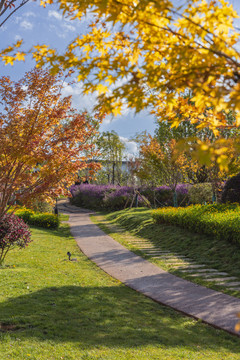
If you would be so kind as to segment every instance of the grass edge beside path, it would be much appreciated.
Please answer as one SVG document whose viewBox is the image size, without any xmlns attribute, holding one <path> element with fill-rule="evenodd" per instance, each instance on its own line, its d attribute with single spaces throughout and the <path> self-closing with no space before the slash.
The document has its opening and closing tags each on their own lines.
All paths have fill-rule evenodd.
<svg viewBox="0 0 240 360">
<path fill-rule="evenodd" d="M 223 286 L 210 282 L 199 276 L 194 277 L 187 273 L 183 272 L 172 266 L 167 262 L 145 254 L 134 241 L 138 239 L 146 241 L 151 245 L 154 245 L 162 250 L 167 250 L 173 253 L 187 257 L 198 264 L 205 264 L 207 268 L 213 268 L 221 272 L 225 272 L 238 279 L 233 281 L 240 281 L 240 269 L 238 265 L 240 262 L 240 246 L 237 244 L 230 244 L 223 239 L 217 240 L 206 236 L 193 233 L 175 226 L 154 223 L 150 213 L 153 211 L 146 208 L 134 208 L 108 213 L 98 212 L 91 216 L 92 221 L 96 223 L 99 227 L 117 241 L 130 250 L 138 255 L 159 266 L 163 269 L 175 275 L 195 283 L 236 297 L 240 297 L 240 292 L 236 290 L 230 290 Z"/>
</svg>

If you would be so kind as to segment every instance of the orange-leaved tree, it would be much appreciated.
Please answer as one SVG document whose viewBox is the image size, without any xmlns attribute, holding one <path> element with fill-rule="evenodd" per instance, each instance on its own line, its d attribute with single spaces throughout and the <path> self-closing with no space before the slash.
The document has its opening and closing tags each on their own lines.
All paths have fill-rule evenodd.
<svg viewBox="0 0 240 360">
<path fill-rule="evenodd" d="M 137 175 L 145 180 L 150 180 L 155 185 L 168 185 L 174 193 L 178 183 L 187 181 L 187 172 L 189 165 L 189 161 L 187 157 L 184 153 L 180 154 L 178 152 L 175 139 L 171 139 L 168 143 L 162 145 L 154 138 L 149 135 L 144 138 L 142 143 L 140 145 L 140 165 L 137 172 Z M 192 163 L 192 168 L 194 165 Z"/>
<path fill-rule="evenodd" d="M 67 189 L 79 169 L 89 166 L 93 169 L 99 166 L 96 164 L 89 164 L 83 153 L 93 146 L 89 140 L 96 130 L 93 124 L 97 122 L 89 122 L 85 113 L 79 113 L 71 107 L 71 97 L 62 97 L 61 92 L 63 81 L 62 75 L 53 76 L 46 70 L 35 69 L 25 74 L 21 80 L 14 82 L 8 77 L 0 77 L 0 201 L 0 218 L 10 206 L 18 201 L 25 203 L 34 199 L 44 197 L 53 198 Z"/>
</svg>

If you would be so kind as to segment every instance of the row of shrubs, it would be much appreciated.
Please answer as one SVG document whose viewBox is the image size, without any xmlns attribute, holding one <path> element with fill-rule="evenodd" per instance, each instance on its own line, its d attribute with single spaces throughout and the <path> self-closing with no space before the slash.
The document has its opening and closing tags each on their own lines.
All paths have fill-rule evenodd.
<svg viewBox="0 0 240 360">
<path fill-rule="evenodd" d="M 154 210 L 152 215 L 157 224 L 168 224 L 180 227 L 198 233 L 213 236 L 219 239 L 224 237 L 227 241 L 231 242 L 240 243 L 240 205 L 235 203 L 236 204 L 220 204 L 198 205 L 194 205 L 184 208 L 175 208 L 171 207 Z"/>
<path fill-rule="evenodd" d="M 134 199 L 135 189 L 132 187 L 124 186 L 124 187 L 109 185 L 102 185 L 83 184 L 79 185 L 73 185 L 70 189 L 72 196 L 71 202 L 75 205 L 91 209 L 100 210 L 120 210 L 130 206 L 131 204 L 135 205 L 137 199 Z M 212 185 L 208 183 L 195 185 L 183 184 L 177 185 L 176 190 L 175 201 L 177 200 L 178 206 L 187 206 L 190 204 L 212 202 Z M 174 195 L 172 190 L 167 186 L 161 186 L 156 188 L 142 187 L 137 189 L 140 195 L 137 198 L 138 206 L 148 206 L 155 207 L 174 206 Z"/>
<path fill-rule="evenodd" d="M 15 214 L 27 224 L 39 227 L 46 228 L 52 228 L 50 229 L 58 228 L 59 224 L 59 220 L 58 216 L 50 213 L 43 213 L 35 212 L 32 210 L 24 208 L 21 208 L 17 210 L 16 209 Z"/>
<path fill-rule="evenodd" d="M 72 198 L 71 200 L 72 204 L 82 207 L 98 210 L 120 210 L 135 204 L 137 200 L 138 206 L 169 206 L 173 205 L 173 192 L 166 186 L 159 187 L 154 189 L 144 187 L 136 189 L 139 194 L 136 200 L 135 189 L 132 187 L 124 186 L 124 187 L 109 185 L 102 185 L 82 184 L 72 186 L 70 190 L 72 194 Z M 187 185 L 178 185 L 176 192 L 178 200 L 186 206 L 187 200 Z"/>
</svg>

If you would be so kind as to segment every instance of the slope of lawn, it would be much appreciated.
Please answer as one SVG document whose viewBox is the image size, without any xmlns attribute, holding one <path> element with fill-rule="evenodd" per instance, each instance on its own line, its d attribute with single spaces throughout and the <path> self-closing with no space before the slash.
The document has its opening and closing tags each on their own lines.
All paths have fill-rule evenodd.
<svg viewBox="0 0 240 360">
<path fill-rule="evenodd" d="M 92 263 L 80 252 L 74 240 L 70 235 L 67 225 L 63 225 L 59 230 L 51 230 L 32 228 L 33 242 L 24 250 L 15 250 L 7 256 L 5 265 L 0 270 L 1 291 L 0 296 L 0 360 L 22 360 L 56 360 L 125 359 L 192 359 L 239 359 L 240 339 L 183 316 L 148 299 L 111 278 Z M 68 250 L 77 261 L 67 261 Z"/>
<path fill-rule="evenodd" d="M 194 278 L 189 275 L 178 270 L 158 259 L 151 258 L 150 256 L 144 256 L 141 252 L 136 250 L 136 245 L 132 245 L 131 240 L 129 241 L 128 237 L 131 236 L 143 238 L 148 240 L 152 243 L 164 250 L 168 250 L 179 255 L 184 255 L 200 264 L 204 264 L 219 271 L 226 272 L 230 275 L 240 278 L 240 245 L 235 243 L 229 243 L 225 238 L 217 239 L 212 236 L 200 235 L 181 228 L 170 225 L 162 224 L 156 224 L 152 218 L 152 210 L 145 208 L 133 208 L 106 214 L 100 213 L 91 218 L 106 232 L 129 249 L 155 263 L 159 265 L 164 269 L 176 275 L 197 283 L 217 290 L 221 290 L 231 295 L 240 296 L 240 292 L 215 285 L 214 283 L 210 283 L 199 277 Z M 114 229 L 114 225 L 120 226 L 128 232 L 124 234 Z"/>
</svg>

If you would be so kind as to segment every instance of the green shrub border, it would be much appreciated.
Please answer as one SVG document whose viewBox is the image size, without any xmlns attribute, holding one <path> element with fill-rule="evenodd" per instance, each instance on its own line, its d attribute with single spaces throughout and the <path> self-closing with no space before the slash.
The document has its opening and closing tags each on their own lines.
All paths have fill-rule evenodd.
<svg viewBox="0 0 240 360">
<path fill-rule="evenodd" d="M 60 222 L 58 216 L 54 214 L 48 213 L 37 213 L 29 209 L 20 209 L 15 212 L 15 216 L 16 215 L 29 225 L 31 225 L 44 228 L 53 229 L 58 228 Z"/>
<path fill-rule="evenodd" d="M 240 208 L 239 204 L 211 204 L 207 205 L 193 205 L 183 208 L 178 208 L 168 207 L 155 210 L 151 213 L 153 218 L 156 223 L 175 225 L 185 229 L 187 229 L 195 233 L 204 234 L 215 237 L 215 238 L 219 239 L 224 237 L 227 241 L 240 244 Z"/>
</svg>

